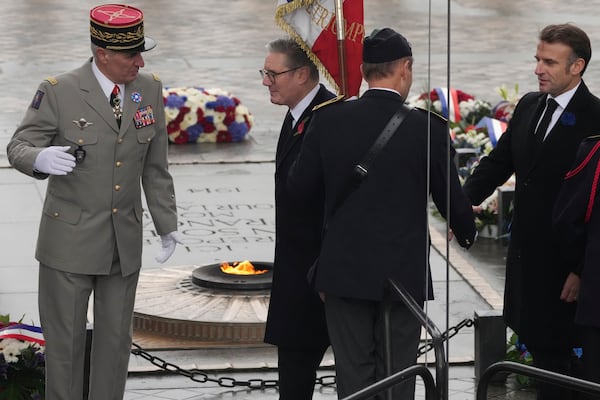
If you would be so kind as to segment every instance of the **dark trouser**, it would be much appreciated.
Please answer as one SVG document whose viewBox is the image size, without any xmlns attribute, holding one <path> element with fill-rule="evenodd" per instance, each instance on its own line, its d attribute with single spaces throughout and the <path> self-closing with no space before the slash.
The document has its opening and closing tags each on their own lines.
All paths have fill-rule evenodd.
<svg viewBox="0 0 600 400">
<path fill-rule="evenodd" d="M 381 302 L 337 297 L 327 294 L 325 300 L 325 309 L 329 334 L 335 356 L 338 398 L 343 398 L 379 381 L 386 377 L 385 358 L 384 321 Z M 402 303 L 394 302 L 391 308 L 391 346 L 392 374 L 415 364 L 421 329 L 420 324 L 412 314 Z M 411 378 L 393 387 L 393 398 L 400 400 L 414 399 L 415 379 Z M 385 391 L 375 398 L 383 399 L 387 396 Z"/>
<path fill-rule="evenodd" d="M 526 344 L 533 358 L 533 366 L 566 375 L 572 375 L 571 370 L 571 366 L 572 348 L 565 346 L 537 346 Z M 573 398 L 572 392 L 557 385 L 538 381 L 537 384 L 537 400 L 568 400 Z"/>
<path fill-rule="evenodd" d="M 584 373 L 583 379 L 594 382 L 600 383 L 600 328 L 591 326 L 582 326 L 581 329 L 582 335 L 583 357 L 582 356 Z M 590 396 L 592 395 L 583 398 L 598 400 L 600 396 Z"/>
<path fill-rule="evenodd" d="M 279 390 L 280 400 L 311 400 L 313 395 L 316 377 L 316 372 L 321 362 L 327 347 L 318 350 L 312 349 L 294 349 L 278 347 L 278 362 Z"/>
</svg>

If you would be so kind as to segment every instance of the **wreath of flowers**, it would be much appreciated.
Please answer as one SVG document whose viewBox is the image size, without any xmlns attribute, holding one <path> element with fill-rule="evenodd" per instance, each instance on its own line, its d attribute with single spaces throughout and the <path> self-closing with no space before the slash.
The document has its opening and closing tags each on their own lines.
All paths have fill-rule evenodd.
<svg viewBox="0 0 600 400">
<path fill-rule="evenodd" d="M 254 119 L 247 107 L 243 106 L 238 98 L 221 89 L 206 89 L 198 87 L 178 87 L 170 88 L 166 87 L 163 91 L 166 118 L 169 141 L 176 144 L 209 142 L 218 143 L 243 141 L 254 124 Z"/>
<path fill-rule="evenodd" d="M 9 337 L 0 337 L 0 398 L 5 399 L 23 399 L 27 398 L 36 399 L 43 399 L 45 394 L 45 366 L 44 345 L 36 342 Z M 9 322 L 9 315 L 0 315 L 0 333 L 8 328 L 29 327 L 18 322 Z"/>
<path fill-rule="evenodd" d="M 458 117 L 448 115 L 447 107 L 440 98 L 438 87 L 428 92 L 423 93 L 409 100 L 409 103 L 416 107 L 430 109 L 446 118 L 450 118 L 452 127 L 474 125 L 485 116 L 489 116 L 492 109 L 491 103 L 476 98 L 472 95 L 457 89 L 455 91 L 459 114 Z"/>
<path fill-rule="evenodd" d="M 515 85 L 514 90 L 510 92 L 504 85 L 496 90 L 502 99 L 492 108 L 491 103 L 476 98 L 472 95 L 461 90 L 452 90 L 450 95 L 446 89 L 436 88 L 408 99 L 409 105 L 430 110 L 449 119 L 450 134 L 454 149 L 471 149 L 463 154 L 468 157 L 459 157 L 458 166 L 459 177 L 462 183 L 470 176 L 480 160 L 491 152 L 501 132 L 488 132 L 488 129 L 495 129 L 488 123 L 491 119 L 500 121 L 505 126 L 511 118 L 515 107 L 519 99 L 518 85 Z M 481 210 L 476 217 L 476 226 L 480 231 L 484 226 L 498 223 L 498 206 L 497 193 L 495 192 L 481 204 Z M 574 124 L 574 118 L 562 115 L 561 123 L 565 125 Z M 448 106 L 447 100 L 442 97 L 451 97 L 452 106 Z M 512 184 L 509 179 L 508 185 Z"/>
</svg>

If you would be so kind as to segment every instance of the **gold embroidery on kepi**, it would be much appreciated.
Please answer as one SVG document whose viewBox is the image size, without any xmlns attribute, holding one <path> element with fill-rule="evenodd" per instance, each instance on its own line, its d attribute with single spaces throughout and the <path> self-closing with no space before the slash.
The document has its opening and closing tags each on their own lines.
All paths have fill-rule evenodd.
<svg viewBox="0 0 600 400">
<path fill-rule="evenodd" d="M 142 11 L 134 7 L 128 5 L 114 4 L 105 4 L 93 8 L 90 12 L 90 33 L 92 43 L 100 47 L 115 51 L 134 52 L 140 52 L 147 51 L 155 47 L 156 43 L 153 39 L 144 36 L 143 15 Z"/>
</svg>

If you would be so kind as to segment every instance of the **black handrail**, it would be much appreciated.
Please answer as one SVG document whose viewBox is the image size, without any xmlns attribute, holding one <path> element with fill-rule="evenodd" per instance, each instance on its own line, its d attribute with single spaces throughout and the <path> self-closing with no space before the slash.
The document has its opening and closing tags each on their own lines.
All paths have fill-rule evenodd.
<svg viewBox="0 0 600 400">
<path fill-rule="evenodd" d="M 432 345 L 435 353 L 435 362 L 436 378 L 434 388 L 436 392 L 436 398 L 440 400 L 448 400 L 448 364 L 445 358 L 444 343 L 442 335 L 434 322 L 430 319 L 421 306 L 419 306 L 402 284 L 389 279 L 386 294 L 385 301 L 390 302 L 392 293 L 394 292 L 399 295 L 404 303 L 412 313 L 426 329 L 431 338 Z M 386 335 L 390 334 L 389 317 L 385 317 L 386 327 Z M 391 356 L 389 347 L 386 347 L 386 359 L 389 360 Z M 389 344 L 389 338 L 386 338 L 386 345 Z"/>
<path fill-rule="evenodd" d="M 423 365 L 414 365 L 385 378 L 380 381 L 346 397 L 341 400 L 359 400 L 366 399 L 389 388 L 402 381 L 418 375 L 422 377 L 425 388 L 425 400 L 435 400 L 436 392 L 431 388 L 435 389 L 435 383 L 432 375 L 428 368 Z"/>
<path fill-rule="evenodd" d="M 402 381 L 417 375 L 423 378 L 426 400 L 448 400 L 448 366 L 446 362 L 442 335 L 439 330 L 426 314 L 421 306 L 419 306 L 402 284 L 389 279 L 384 290 L 384 318 L 385 368 L 387 377 L 344 398 L 341 400 L 362 400 L 388 389 L 387 398 L 391 399 L 391 388 Z M 391 375 L 391 361 L 390 312 L 393 293 L 399 295 L 406 306 L 426 330 L 431 337 L 432 345 L 435 351 L 435 357 L 436 381 L 426 366 L 420 365 L 414 365 Z"/>
<path fill-rule="evenodd" d="M 492 377 L 497 373 L 502 371 L 516 373 L 534 378 L 538 380 L 557 385 L 569 389 L 595 395 L 600 395 L 600 384 L 561 374 L 526 365 L 508 361 L 501 361 L 493 364 L 485 370 L 480 379 L 477 391 L 476 400 L 483 400 L 487 398 L 487 390 Z"/>
</svg>

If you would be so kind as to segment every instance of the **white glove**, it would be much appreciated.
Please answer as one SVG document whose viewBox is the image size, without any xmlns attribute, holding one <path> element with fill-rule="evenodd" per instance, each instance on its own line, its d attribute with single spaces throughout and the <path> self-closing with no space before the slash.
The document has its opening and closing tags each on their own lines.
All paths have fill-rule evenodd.
<svg viewBox="0 0 600 400">
<path fill-rule="evenodd" d="M 184 244 L 183 239 L 181 235 L 178 231 L 174 231 L 164 235 L 160 235 L 161 241 L 161 248 L 155 257 L 156 261 L 161 264 L 168 260 L 173 253 L 175 249 L 177 243 Z"/>
<path fill-rule="evenodd" d="M 51 175 L 66 175 L 74 169 L 75 165 L 75 157 L 71 154 L 66 152 L 70 149 L 70 146 L 50 146 L 41 151 L 37 156 L 33 165 L 34 170 L 43 173 Z"/>
</svg>

